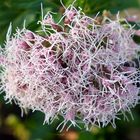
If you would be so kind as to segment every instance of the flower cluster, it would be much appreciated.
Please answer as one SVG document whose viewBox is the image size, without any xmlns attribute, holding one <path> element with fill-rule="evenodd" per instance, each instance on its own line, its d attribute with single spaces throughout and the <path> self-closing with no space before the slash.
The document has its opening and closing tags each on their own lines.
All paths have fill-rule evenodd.
<svg viewBox="0 0 140 140">
<path fill-rule="evenodd" d="M 126 119 L 125 111 L 131 113 L 130 108 L 134 107 L 139 102 L 139 71 L 138 67 L 135 63 L 135 61 L 138 57 L 138 52 L 140 48 L 133 40 L 132 37 L 134 32 L 131 26 L 127 24 L 130 27 L 125 27 L 120 24 L 119 17 L 115 20 L 108 19 L 107 17 L 99 24 L 96 19 L 86 16 L 82 11 L 77 9 L 71 5 L 65 11 L 63 16 L 59 22 L 55 23 L 52 16 L 49 12 L 41 22 L 43 35 L 40 35 L 24 28 L 21 30 L 18 29 L 16 33 L 11 38 L 8 34 L 5 48 L 1 52 L 0 59 L 2 70 L 0 77 L 1 79 L 1 87 L 2 91 L 5 91 L 5 100 L 12 101 L 12 100 L 22 108 L 28 108 L 34 111 L 39 110 L 45 114 L 45 122 L 50 123 L 61 116 L 64 118 L 63 122 L 57 127 L 63 129 L 69 121 L 71 122 L 68 128 L 71 126 L 79 126 L 79 123 L 83 123 L 87 129 L 92 125 L 96 125 L 100 127 L 103 127 L 110 123 L 115 127 L 115 119 L 119 119 L 119 115 L 123 114 Z"/>
</svg>

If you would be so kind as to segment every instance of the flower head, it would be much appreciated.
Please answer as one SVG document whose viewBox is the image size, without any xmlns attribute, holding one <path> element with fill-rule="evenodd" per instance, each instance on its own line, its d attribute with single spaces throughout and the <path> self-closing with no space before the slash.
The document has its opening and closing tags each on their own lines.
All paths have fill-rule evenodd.
<svg viewBox="0 0 140 140">
<path fill-rule="evenodd" d="M 46 35 L 41 36 L 26 29 L 18 30 L 16 34 L 12 37 L 8 37 L 4 50 L 4 54 L 1 54 L 0 58 L 3 69 L 1 76 L 2 89 L 6 92 L 5 99 L 10 101 L 14 101 L 22 108 L 28 108 L 32 110 L 39 110 L 45 114 L 45 122 L 50 123 L 60 115 L 65 119 L 58 127 L 64 128 L 68 121 L 72 123 L 69 125 L 78 126 L 78 123 L 83 123 L 88 130 L 90 125 L 95 125 L 103 127 L 110 123 L 115 126 L 114 120 L 117 119 L 119 114 L 124 114 L 126 111 L 131 113 L 130 108 L 134 107 L 139 102 L 139 71 L 135 63 L 134 59 L 138 57 L 137 54 L 140 48 L 132 39 L 133 33 L 133 29 L 124 27 L 120 24 L 119 19 L 114 20 L 108 19 L 100 24 L 96 24 L 96 19 L 87 16 L 79 10 L 73 7 L 69 7 L 65 12 L 61 24 L 55 23 L 50 14 L 42 22 L 42 28 Z"/>
</svg>

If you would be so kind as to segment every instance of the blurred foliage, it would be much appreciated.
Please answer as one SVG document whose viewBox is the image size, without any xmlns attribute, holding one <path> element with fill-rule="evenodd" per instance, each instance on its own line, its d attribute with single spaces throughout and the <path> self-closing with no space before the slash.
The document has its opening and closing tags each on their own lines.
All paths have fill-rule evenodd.
<svg viewBox="0 0 140 140">
<path fill-rule="evenodd" d="M 92 128 L 91 132 L 86 132 L 77 128 L 71 128 L 68 132 L 62 131 L 64 132 L 60 133 L 55 129 L 61 120 L 56 120 L 53 124 L 47 125 L 43 125 L 44 115 L 40 112 L 35 112 L 33 113 L 29 111 L 28 114 L 21 117 L 21 112 L 19 108 L 15 104 L 9 105 L 4 103 L 3 95 L 0 95 L 0 140 L 78 140 L 120 140 L 140 140 L 140 107 L 137 106 L 133 111 L 134 116 L 134 120 L 130 119 L 132 121 L 126 122 L 128 121 L 117 121 L 117 128 L 115 129 L 110 126 L 101 129 L 94 127 Z M 43 5 L 44 14 L 48 11 L 52 11 L 58 13 L 56 16 L 56 20 L 58 20 L 60 15 L 63 11 L 63 8 L 59 0 L 0 0 L 0 44 L 4 43 L 6 33 L 10 22 L 12 22 L 13 28 L 13 33 L 17 27 L 21 28 L 25 19 L 26 21 L 26 27 L 34 31 L 38 29 L 39 25 L 37 24 L 38 20 L 41 20 L 41 2 Z M 140 0 L 78 0 L 74 3 L 76 7 L 81 7 L 85 13 L 92 16 L 100 11 L 102 13 L 103 10 L 107 10 L 112 13 L 116 13 L 119 11 L 130 8 L 135 8 L 140 9 Z M 73 0 L 63 0 L 64 5 L 67 6 L 73 2 Z"/>
<path fill-rule="evenodd" d="M 8 127 L 10 127 L 13 132 L 14 135 L 20 140 L 28 140 L 30 135 L 29 131 L 27 131 L 25 127 L 17 117 L 17 116 L 11 114 L 6 118 L 5 123 Z"/>
</svg>

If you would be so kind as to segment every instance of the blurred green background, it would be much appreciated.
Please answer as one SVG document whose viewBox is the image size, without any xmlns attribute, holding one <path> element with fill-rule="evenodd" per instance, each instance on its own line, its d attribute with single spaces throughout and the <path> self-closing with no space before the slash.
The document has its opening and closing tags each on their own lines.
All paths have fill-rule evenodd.
<svg viewBox="0 0 140 140">
<path fill-rule="evenodd" d="M 20 108 L 14 104 L 5 104 L 3 97 L 4 93 L 0 95 L 0 140 L 140 140 L 140 104 L 135 109 L 131 109 L 134 117 L 134 121 L 129 115 L 129 121 L 123 120 L 123 116 L 121 121 L 116 121 L 117 127 L 115 130 L 112 126 L 108 126 L 105 128 L 100 129 L 95 127 L 89 132 L 85 132 L 84 130 L 80 130 L 77 128 L 72 128 L 67 132 L 64 131 L 60 133 L 60 132 L 56 130 L 57 125 L 62 121 L 57 119 L 53 124 L 49 125 L 43 125 L 44 115 L 37 111 L 33 113 L 30 111 L 21 118 L 21 113 Z M 57 22 L 63 11 L 63 8 L 59 0 L 0 0 L 0 43 L 3 47 L 7 30 L 11 21 L 13 28 L 13 34 L 17 27 L 22 28 L 24 20 L 26 20 L 26 27 L 31 30 L 35 31 L 40 28 L 37 22 L 39 20 L 41 20 L 41 2 L 43 5 L 44 13 L 47 13 L 47 11 L 52 11 L 57 13 L 56 18 Z M 91 16 L 95 15 L 98 12 L 102 13 L 104 9 L 107 10 L 114 14 L 119 11 L 122 16 L 127 15 L 123 13 L 126 13 L 131 16 L 138 15 L 137 24 L 140 25 L 140 0 L 78 0 L 74 3 L 76 7 L 81 7 L 85 13 Z M 73 0 L 63 0 L 64 5 L 67 6 L 73 2 Z"/>
</svg>

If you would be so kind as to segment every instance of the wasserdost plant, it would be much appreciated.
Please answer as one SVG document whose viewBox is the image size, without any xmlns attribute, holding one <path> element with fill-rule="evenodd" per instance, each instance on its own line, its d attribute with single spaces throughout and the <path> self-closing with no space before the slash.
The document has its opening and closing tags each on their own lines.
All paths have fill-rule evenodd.
<svg viewBox="0 0 140 140">
<path fill-rule="evenodd" d="M 5 46 L 1 51 L 0 58 L 1 71 L 0 76 L 1 92 L 5 92 L 5 100 L 11 103 L 14 101 L 22 110 L 24 109 L 39 110 L 45 114 L 45 118 L 44 122 L 49 124 L 62 115 L 63 120 L 56 129 L 63 130 L 66 125 L 68 130 L 71 126 L 79 126 L 82 122 L 87 130 L 92 126 L 96 126 L 103 127 L 110 123 L 115 127 L 115 119 L 118 119 L 122 113 L 127 120 L 126 112 L 132 113 L 130 109 L 137 105 L 140 99 L 139 94 L 140 87 L 139 86 L 139 68 L 135 61 L 139 56 L 140 46 L 133 41 L 133 36 L 136 32 L 131 25 L 124 19 L 125 24 L 122 24 L 118 14 L 115 19 L 111 19 L 106 16 L 99 20 L 98 15 L 92 18 L 84 14 L 81 9 L 77 9 L 72 5 L 64 9 L 65 10 L 60 21 L 56 23 L 53 18 L 53 14 L 50 12 L 45 15 L 39 23 L 41 24 L 42 30 L 35 32 L 33 32 L 23 27 L 23 29 L 17 29 L 15 34 L 11 36 L 11 25 L 9 28 L 6 41 Z"/>
</svg>

